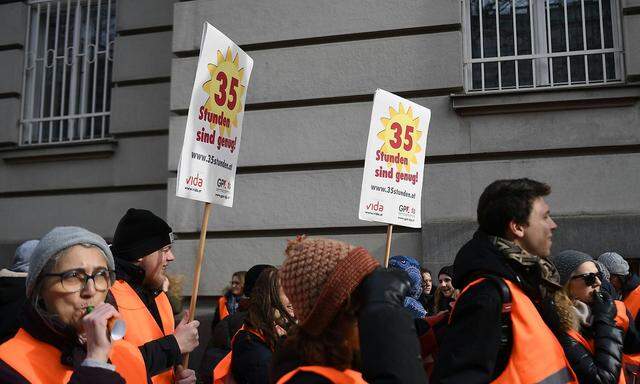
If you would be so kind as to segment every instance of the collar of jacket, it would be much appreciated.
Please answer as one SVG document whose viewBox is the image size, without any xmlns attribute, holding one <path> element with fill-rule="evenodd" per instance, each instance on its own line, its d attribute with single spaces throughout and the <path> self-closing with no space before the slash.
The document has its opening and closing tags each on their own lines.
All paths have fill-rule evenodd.
<svg viewBox="0 0 640 384">
<path fill-rule="evenodd" d="M 150 298 L 154 298 L 159 295 L 162 291 L 161 289 L 150 289 L 144 286 L 143 284 L 145 276 L 145 271 L 139 266 L 124 260 L 116 258 L 115 260 L 116 272 L 116 279 L 126 281 L 137 293 L 143 293 L 145 297 L 150 295 Z"/>
<path fill-rule="evenodd" d="M 626 279 L 624 285 L 622 289 L 623 293 L 622 296 L 626 298 L 626 297 L 629 293 L 637 288 L 640 284 L 640 277 L 633 273 L 630 273 Z"/>
<path fill-rule="evenodd" d="M 81 365 L 86 356 L 86 347 L 80 343 L 76 330 L 72 327 L 64 324 L 55 318 L 44 319 L 35 309 L 30 302 L 25 305 L 22 328 L 36 339 L 51 345 L 61 351 L 61 362 L 63 365 L 75 368 Z"/>
</svg>

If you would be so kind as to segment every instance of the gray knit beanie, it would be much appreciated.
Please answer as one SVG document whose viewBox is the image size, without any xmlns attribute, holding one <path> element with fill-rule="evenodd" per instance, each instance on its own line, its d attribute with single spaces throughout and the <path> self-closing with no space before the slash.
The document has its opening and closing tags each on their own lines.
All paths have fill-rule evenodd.
<svg viewBox="0 0 640 384">
<path fill-rule="evenodd" d="M 574 250 L 566 250 L 551 256 L 551 260 L 560 274 L 560 283 L 564 286 L 569 280 L 573 272 L 582 264 L 587 261 L 595 261 L 589 254 Z"/>
<path fill-rule="evenodd" d="M 615 252 L 606 252 L 599 256 L 598 259 L 608 270 L 612 275 L 617 275 L 626 276 L 629 272 L 629 265 L 625 259 L 619 254 Z"/>
<path fill-rule="evenodd" d="M 8 269 L 14 272 L 26 273 L 29 269 L 29 265 L 32 254 L 39 242 L 38 240 L 28 240 L 20 245 L 16 250 L 15 253 L 12 266 Z"/>
<path fill-rule="evenodd" d="M 27 297 L 31 297 L 35 286 L 42 271 L 45 266 L 50 259 L 60 252 L 72 246 L 80 244 L 91 244 L 96 246 L 101 249 L 106 257 L 107 265 L 110 270 L 115 270 L 114 263 L 112 254 L 108 246 L 102 237 L 83 228 L 77 227 L 56 227 L 43 237 L 33 252 L 30 263 L 26 283 L 26 293 Z"/>
</svg>

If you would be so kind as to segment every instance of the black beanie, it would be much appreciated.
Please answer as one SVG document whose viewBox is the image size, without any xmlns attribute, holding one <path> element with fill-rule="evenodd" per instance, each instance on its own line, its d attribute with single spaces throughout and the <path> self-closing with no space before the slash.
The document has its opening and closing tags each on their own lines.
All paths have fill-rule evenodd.
<svg viewBox="0 0 640 384">
<path fill-rule="evenodd" d="M 119 222 L 114 235 L 111 250 L 115 258 L 133 262 L 158 250 L 172 243 L 173 239 L 172 229 L 164 220 L 147 210 L 130 208 Z"/>
<path fill-rule="evenodd" d="M 454 277 L 454 267 L 453 265 L 449 265 L 444 267 L 439 271 L 438 276 L 442 274 L 449 276 L 453 281 Z"/>
<path fill-rule="evenodd" d="M 245 281 L 243 291 L 244 296 L 250 297 L 253 288 L 258 278 L 263 271 L 268 268 L 276 268 L 271 265 L 262 264 L 258 264 L 250 268 L 247 272 L 245 276 Z"/>
</svg>

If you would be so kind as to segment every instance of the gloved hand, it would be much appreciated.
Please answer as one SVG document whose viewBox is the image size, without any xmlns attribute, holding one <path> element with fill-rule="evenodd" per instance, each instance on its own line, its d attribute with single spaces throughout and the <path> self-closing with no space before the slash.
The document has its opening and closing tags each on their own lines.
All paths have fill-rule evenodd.
<svg viewBox="0 0 640 384">
<path fill-rule="evenodd" d="M 548 295 L 542 300 L 540 308 L 540 312 L 542 317 L 544 321 L 551 330 L 557 335 L 562 335 L 566 331 L 563 327 L 557 307 L 555 299 L 552 295 Z"/>
<path fill-rule="evenodd" d="M 359 288 L 363 301 L 363 306 L 368 304 L 377 303 L 391 304 L 403 308 L 404 300 L 411 287 L 409 277 L 406 272 L 395 269 L 390 269 L 378 268 L 362 280 Z"/>
<path fill-rule="evenodd" d="M 592 295 L 592 299 L 591 308 L 593 315 L 594 322 L 599 321 L 603 321 L 609 323 L 614 323 L 617 310 L 615 305 L 609 294 L 605 291 L 596 292 L 594 291 Z"/>
</svg>

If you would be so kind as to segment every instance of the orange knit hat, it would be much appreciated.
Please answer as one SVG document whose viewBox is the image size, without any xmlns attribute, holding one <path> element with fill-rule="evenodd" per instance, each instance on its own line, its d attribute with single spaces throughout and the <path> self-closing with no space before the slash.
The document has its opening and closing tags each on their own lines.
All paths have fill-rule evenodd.
<svg viewBox="0 0 640 384">
<path fill-rule="evenodd" d="M 311 239 L 300 235 L 298 238 L 289 242 L 285 251 L 287 257 L 280 270 L 281 282 L 285 293 L 293 305 L 295 313 L 301 327 L 313 335 L 319 335 L 332 320 L 345 301 L 359 285 L 363 278 L 373 271 L 379 264 L 364 248 L 355 246 L 335 240 L 320 238 Z"/>
</svg>

